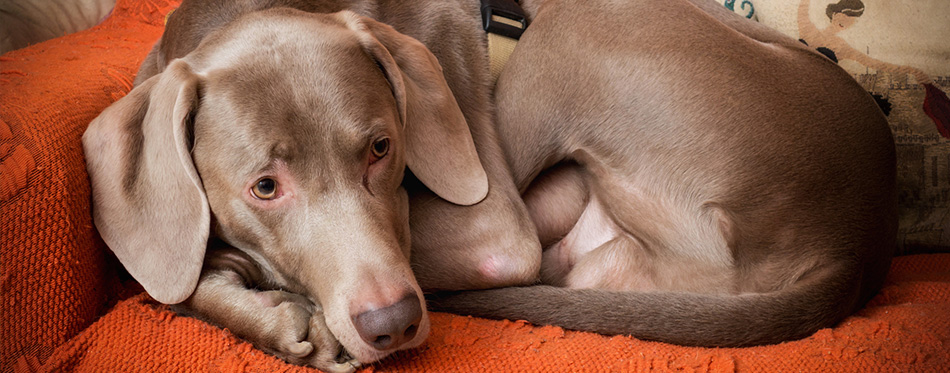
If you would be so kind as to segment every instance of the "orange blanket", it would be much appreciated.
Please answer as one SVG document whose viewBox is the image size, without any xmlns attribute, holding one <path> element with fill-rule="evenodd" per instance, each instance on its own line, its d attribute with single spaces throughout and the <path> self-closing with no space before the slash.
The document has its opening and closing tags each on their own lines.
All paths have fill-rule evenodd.
<svg viewBox="0 0 950 373">
<path fill-rule="evenodd" d="M 121 282 L 117 263 L 98 237 L 91 221 L 88 186 L 79 138 L 90 121 L 107 106 L 128 92 L 139 62 L 162 32 L 162 19 L 179 0 L 119 0 L 112 17 L 92 30 L 65 36 L 0 56 L 0 317 L 0 371 L 128 371 L 302 371 L 261 352 L 223 330 L 189 318 L 178 317 L 143 295 L 127 297 L 139 291 Z M 369 368 L 377 371 L 418 370 L 447 371 L 611 371 L 640 369 L 724 371 L 740 369 L 907 371 L 945 370 L 950 364 L 950 253 L 896 258 L 886 287 L 870 305 L 835 328 L 823 330 L 804 340 L 772 346 L 738 349 L 687 348 L 629 338 L 566 331 L 555 327 L 533 327 L 522 322 L 494 321 L 442 314 L 432 315 L 433 331 L 425 347 L 399 354 Z"/>
<path fill-rule="evenodd" d="M 437 313 L 432 314 L 432 332 L 424 348 L 400 353 L 370 367 L 365 371 L 484 371 L 488 372 L 523 371 L 614 371 L 655 370 L 726 371 L 740 370 L 825 371 L 939 371 L 950 367 L 950 254 L 932 254 L 897 258 L 894 263 L 887 285 L 867 307 L 832 329 L 825 329 L 806 339 L 771 346 L 720 349 L 683 347 L 625 337 L 607 337 L 589 333 L 568 331 L 555 327 L 534 327 L 523 322 L 495 321 Z M 225 331 L 191 318 L 177 316 L 143 294 L 125 301 L 56 352 L 43 370 L 124 371 L 140 369 L 186 371 L 305 371 L 263 353 Z"/>
</svg>

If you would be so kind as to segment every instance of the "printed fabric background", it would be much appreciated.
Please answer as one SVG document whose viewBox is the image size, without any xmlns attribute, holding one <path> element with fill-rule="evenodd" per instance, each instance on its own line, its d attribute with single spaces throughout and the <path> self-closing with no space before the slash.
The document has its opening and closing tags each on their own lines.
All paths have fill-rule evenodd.
<svg viewBox="0 0 950 373">
<path fill-rule="evenodd" d="M 900 253 L 950 250 L 950 122 L 950 102 L 945 94 L 950 90 L 950 0 L 755 0 L 755 14 L 760 22 L 806 43 L 834 59 L 877 99 L 886 113 L 893 132 L 897 148 L 900 218 L 899 249 Z"/>
</svg>

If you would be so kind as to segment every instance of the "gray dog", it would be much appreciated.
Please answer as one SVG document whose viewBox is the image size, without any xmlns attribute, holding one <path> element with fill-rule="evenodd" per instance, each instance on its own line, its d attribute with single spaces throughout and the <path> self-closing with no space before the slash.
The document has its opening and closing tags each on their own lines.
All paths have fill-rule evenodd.
<svg viewBox="0 0 950 373">
<path fill-rule="evenodd" d="M 797 42 L 735 16 L 710 1 L 524 1 L 529 26 L 493 90 L 478 2 L 467 0 L 433 2 L 356 0 L 351 2 L 186 0 L 171 16 L 165 34 L 142 65 L 135 89 L 93 121 L 83 139 L 93 188 L 95 221 L 106 243 L 153 297 L 223 326 L 287 361 L 340 372 L 420 344 L 429 330 L 422 290 L 471 290 L 542 282 L 547 285 L 452 293 L 436 300 L 442 309 L 690 345 L 731 346 L 774 343 L 805 336 L 840 320 L 868 300 L 881 285 L 896 239 L 895 149 L 886 122 L 870 97 L 840 68 Z M 722 100 L 726 97 L 747 97 L 741 105 Z"/>
</svg>

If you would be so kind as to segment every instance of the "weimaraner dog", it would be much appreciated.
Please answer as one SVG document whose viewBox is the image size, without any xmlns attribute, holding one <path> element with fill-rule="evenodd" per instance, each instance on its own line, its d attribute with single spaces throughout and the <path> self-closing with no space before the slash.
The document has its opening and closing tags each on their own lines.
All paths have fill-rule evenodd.
<svg viewBox="0 0 950 373">
<path fill-rule="evenodd" d="M 95 221 L 105 241 L 154 298 L 223 326 L 287 361 L 341 372 L 423 342 L 428 326 L 422 291 L 463 290 L 433 297 L 440 309 L 690 345 L 737 346 L 774 343 L 802 337 L 832 325 L 862 305 L 880 286 L 896 241 L 895 151 L 887 124 L 871 98 L 841 69 L 796 41 L 738 17 L 707 0 L 637 1 L 522 1 L 530 25 L 492 91 L 478 1 L 256 1 L 187 0 L 171 16 L 164 36 L 143 64 L 134 90 L 94 120 L 83 139 L 94 193 Z"/>
<path fill-rule="evenodd" d="M 865 304 L 880 289 L 896 246 L 897 208 L 895 149 L 887 121 L 873 100 L 843 69 L 803 44 L 734 14 L 712 1 L 549 1 L 524 1 L 532 21 L 495 87 L 496 126 L 517 186 L 522 192 L 544 248 L 541 273 L 543 285 L 460 293 L 433 302 L 436 308 L 488 317 L 517 319 L 606 334 L 625 334 L 682 345 L 739 346 L 770 344 L 806 337 L 821 328 L 830 327 Z"/>
<path fill-rule="evenodd" d="M 480 57 L 484 34 L 454 32 L 425 26 L 447 16 L 441 27 L 462 27 L 449 20 L 460 19 L 478 28 L 478 19 L 466 20 L 467 10 L 478 12 L 478 4 L 380 4 L 367 11 L 373 18 L 315 1 L 297 5 L 308 13 L 263 1 L 187 0 L 170 16 L 165 34 L 142 65 L 133 90 L 94 119 L 82 139 L 93 191 L 94 220 L 103 240 L 154 299 L 222 326 L 290 362 L 343 372 L 423 342 L 429 329 L 422 289 L 473 289 L 531 283 L 538 278 L 541 250 L 532 222 L 504 160 L 492 125 L 488 60 Z M 420 31 L 410 37 L 374 19 Z M 382 14 L 400 15 L 398 19 L 383 19 Z M 410 264 L 410 236 L 415 251 Z M 416 39 L 435 41 L 427 47 Z"/>
</svg>

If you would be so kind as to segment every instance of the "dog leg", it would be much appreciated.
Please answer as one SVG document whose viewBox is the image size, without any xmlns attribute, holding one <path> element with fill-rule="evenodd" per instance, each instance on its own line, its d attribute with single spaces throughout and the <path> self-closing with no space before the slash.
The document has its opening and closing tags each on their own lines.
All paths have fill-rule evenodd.
<svg viewBox="0 0 950 373">
<path fill-rule="evenodd" d="M 478 204 L 471 206 L 457 206 L 441 200 L 430 192 L 418 189 L 410 194 L 412 237 L 412 253 L 411 260 L 416 278 L 421 287 L 428 291 L 454 289 L 475 289 L 528 284 L 536 281 L 540 262 L 541 245 L 538 241 L 529 217 L 517 193 L 510 195 L 491 188 L 488 197 Z"/>
<path fill-rule="evenodd" d="M 601 245 L 578 260 L 564 281 L 564 286 L 571 288 L 597 288 L 620 291 L 646 291 L 653 290 L 657 287 L 652 278 L 653 272 L 650 267 L 650 262 L 646 252 L 641 244 L 635 239 L 625 235 L 620 235 Z"/>
<path fill-rule="evenodd" d="M 175 309 L 184 313 L 192 314 L 229 330 L 260 348 L 290 363 L 301 365 L 309 365 L 328 372 L 353 372 L 360 364 L 345 355 L 341 345 L 327 328 L 322 308 L 300 295 L 279 290 L 259 291 L 247 287 L 246 277 L 241 275 L 244 269 L 205 268 L 193 295 Z M 347 361 L 339 362 L 340 356 L 344 356 Z"/>
<path fill-rule="evenodd" d="M 628 283 L 630 279 L 638 283 L 641 271 L 637 267 L 646 264 L 649 258 L 642 257 L 645 253 L 641 244 L 634 238 L 622 233 L 607 214 L 598 197 L 591 194 L 585 180 L 590 177 L 576 163 L 568 162 L 545 171 L 535 180 L 524 194 L 524 200 L 545 250 L 542 255 L 541 279 L 544 284 L 577 288 L 602 287 L 617 290 L 639 287 Z"/>
</svg>

